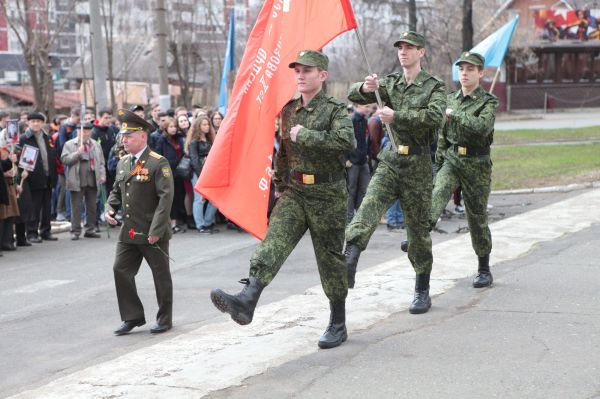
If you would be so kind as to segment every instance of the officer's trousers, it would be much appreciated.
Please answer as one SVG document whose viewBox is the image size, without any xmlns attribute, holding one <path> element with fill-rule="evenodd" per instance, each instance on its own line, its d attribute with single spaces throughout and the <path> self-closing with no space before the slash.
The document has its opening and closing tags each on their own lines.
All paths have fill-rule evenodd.
<svg viewBox="0 0 600 399">
<path fill-rule="evenodd" d="M 135 278 L 141 265 L 142 259 L 146 259 L 152 271 L 159 309 L 156 318 L 157 323 L 163 325 L 172 325 L 172 312 L 173 290 L 168 258 L 165 254 L 169 254 L 169 242 L 161 240 L 157 243 L 164 253 L 150 245 L 143 245 L 117 242 L 116 256 L 113 268 L 120 314 L 123 321 L 141 319 L 145 318 L 143 306 L 136 289 Z"/>
<path fill-rule="evenodd" d="M 271 282 L 289 255 L 308 229 L 310 232 L 322 285 L 326 296 L 332 301 L 344 300 L 347 295 L 347 272 L 343 255 L 344 233 L 347 195 L 345 179 L 337 182 L 309 185 L 293 182 L 277 202 L 269 220 L 269 227 L 265 238 L 259 245 L 251 257 L 250 275 L 258 279 L 262 284 L 267 285 Z"/>
</svg>

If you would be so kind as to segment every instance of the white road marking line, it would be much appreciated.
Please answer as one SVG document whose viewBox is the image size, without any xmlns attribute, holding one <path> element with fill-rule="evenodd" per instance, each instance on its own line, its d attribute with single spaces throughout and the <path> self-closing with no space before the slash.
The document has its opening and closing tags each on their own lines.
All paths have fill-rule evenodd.
<svg viewBox="0 0 600 399">
<path fill-rule="evenodd" d="M 57 379 L 42 387 L 13 396 L 13 398 L 91 398 L 122 397 L 147 399 L 164 397 L 197 398 L 210 392 L 239 384 L 245 379 L 287 362 L 317 351 L 317 341 L 328 321 L 328 303 L 320 287 L 313 287 L 303 295 L 295 295 L 278 302 L 259 307 L 256 312 L 254 322 L 242 328 L 231 321 L 204 326 L 193 331 Z M 556 204 L 494 223 L 491 227 L 493 239 L 492 265 L 524 255 L 537 243 L 579 231 L 600 222 L 600 188 Z M 353 332 L 366 328 L 396 312 L 405 310 L 411 301 L 414 287 L 414 274 L 407 258 L 403 257 L 358 272 L 357 287 L 349 293 L 346 310 L 350 341 Z M 434 245 L 434 267 L 431 286 L 431 295 L 443 293 L 455 285 L 457 280 L 472 276 L 476 270 L 476 258 L 471 248 L 469 234 Z M 497 279 L 502 268 L 493 268 Z M 473 295 L 478 295 L 478 291 L 473 289 Z"/>
<path fill-rule="evenodd" d="M 34 293 L 41 290 L 48 289 L 67 284 L 74 282 L 76 280 L 45 280 L 41 281 L 14 289 L 3 292 L 3 295 L 22 294 L 29 294 Z"/>
</svg>

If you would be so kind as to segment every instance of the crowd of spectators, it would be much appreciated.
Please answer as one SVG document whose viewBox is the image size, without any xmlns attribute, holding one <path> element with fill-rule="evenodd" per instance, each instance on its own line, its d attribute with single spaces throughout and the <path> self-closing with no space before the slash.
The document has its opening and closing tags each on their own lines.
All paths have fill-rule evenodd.
<svg viewBox="0 0 600 399">
<path fill-rule="evenodd" d="M 103 221 L 103 205 L 113 185 L 119 159 L 126 155 L 120 141 L 118 122 L 110 109 L 100 110 L 95 117 L 93 111 L 74 108 L 69 115 L 57 115 L 49 122 L 42 113 L 24 111 L 15 116 L 0 111 L 0 251 L 15 251 L 18 247 L 58 240 L 52 233 L 52 222 L 70 222 L 70 239 L 79 240 L 83 230 L 83 238 L 99 238 Z M 224 116 L 217 111 L 197 106 L 192 111 L 182 107 L 162 111 L 158 105 L 152 105 L 146 110 L 139 104 L 130 109 L 149 121 L 155 128 L 148 141 L 149 148 L 165 157 L 174 171 L 175 191 L 171 215 L 171 227 L 174 234 L 194 230 L 201 234 L 213 234 L 217 232 L 216 223 L 226 223 L 228 228 L 240 230 L 218 213 L 217 208 L 193 190 Z M 186 173 L 178 171 L 184 163 L 188 165 Z"/>
</svg>

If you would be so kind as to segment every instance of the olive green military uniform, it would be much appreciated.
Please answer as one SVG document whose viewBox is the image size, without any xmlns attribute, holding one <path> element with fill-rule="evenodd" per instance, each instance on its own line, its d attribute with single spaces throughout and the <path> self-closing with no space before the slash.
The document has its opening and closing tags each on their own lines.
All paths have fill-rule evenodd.
<svg viewBox="0 0 600 399">
<path fill-rule="evenodd" d="M 350 244 L 356 245 L 361 251 L 365 249 L 384 212 L 396 199 L 400 199 L 404 213 L 409 243 L 408 256 L 417 274 L 430 273 L 433 260 L 432 255 L 429 220 L 431 201 L 432 182 L 430 146 L 434 141 L 437 130 L 443 123 L 446 104 L 445 84 L 439 79 L 422 70 L 410 85 L 400 73 L 393 73 L 380 80 L 379 93 L 383 102 L 394 110 L 394 118 L 390 126 L 394 140 L 403 154 L 393 152 L 391 148 L 384 148 L 378 156 L 380 163 L 368 186 L 366 194 L 358 211 L 346 230 L 346 241 Z M 362 81 L 351 86 L 348 96 L 348 100 L 361 104 L 368 104 L 376 102 L 375 93 L 361 93 Z"/>
<path fill-rule="evenodd" d="M 252 256 L 250 274 L 266 286 L 271 282 L 284 262 L 307 230 L 310 231 L 324 292 L 331 301 L 345 300 L 347 293 L 347 273 L 342 252 L 343 248 L 347 195 L 344 170 L 344 157 L 356 147 L 353 128 L 344 104 L 321 91 L 307 104 L 302 104 L 302 97 L 289 101 L 281 111 L 282 129 L 282 142 L 277 156 L 274 180 L 277 192 L 283 192 L 270 217 L 268 233 Z M 291 141 L 289 133 L 291 128 L 298 124 L 305 126 L 298 133 L 296 142 Z"/>
<path fill-rule="evenodd" d="M 146 147 L 139 159 L 132 166 L 132 155 L 127 155 L 119 161 L 114 185 L 107 202 L 107 211 L 116 212 L 119 208 L 123 208 L 123 223 L 119 235 L 113 269 L 120 313 L 123 321 L 144 319 L 144 309 L 136 290 L 135 277 L 139 270 L 143 258 L 146 260 L 152 271 L 159 308 L 157 315 L 157 324 L 172 326 L 172 304 L 173 290 L 168 258 L 169 248 L 169 241 L 172 235 L 169 218 L 174 189 L 172 173 L 168 162 L 165 158 Z M 148 242 L 149 235 L 161 237 L 153 247 Z"/>
<path fill-rule="evenodd" d="M 465 97 L 460 89 L 447 96 L 447 105 L 452 112 L 443 129 L 440 129 L 436 158 L 438 169 L 432 196 L 431 225 L 435 225 L 452 194 L 459 185 L 462 189 L 473 248 L 478 256 L 482 257 L 489 254 L 492 248 L 491 234 L 488 226 L 487 205 L 490 191 L 492 164 L 490 157 L 490 146 L 493 141 L 494 123 L 498 105 L 497 97 L 485 92 L 480 86 Z M 468 62 L 463 59 L 469 57 L 469 53 L 465 53 L 458 62 Z M 477 65 L 476 61 L 471 60 L 472 64 Z"/>
</svg>

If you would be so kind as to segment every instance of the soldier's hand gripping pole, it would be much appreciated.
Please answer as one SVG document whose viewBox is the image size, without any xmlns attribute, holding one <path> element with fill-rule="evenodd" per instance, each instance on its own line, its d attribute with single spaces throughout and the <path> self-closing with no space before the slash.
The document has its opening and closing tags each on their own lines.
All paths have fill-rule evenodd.
<svg viewBox="0 0 600 399">
<path fill-rule="evenodd" d="M 367 66 L 368 72 L 371 76 L 373 73 L 368 58 L 366 54 L 366 50 L 360 34 L 358 28 L 355 28 L 354 30 L 361 49 L 362 54 Z M 389 125 L 388 123 L 384 123 L 392 148 L 393 152 L 397 152 L 398 148 L 396 144 Z M 375 94 L 377 102 L 379 108 L 383 108 L 384 105 L 379 93 L 376 89 Z"/>
</svg>

